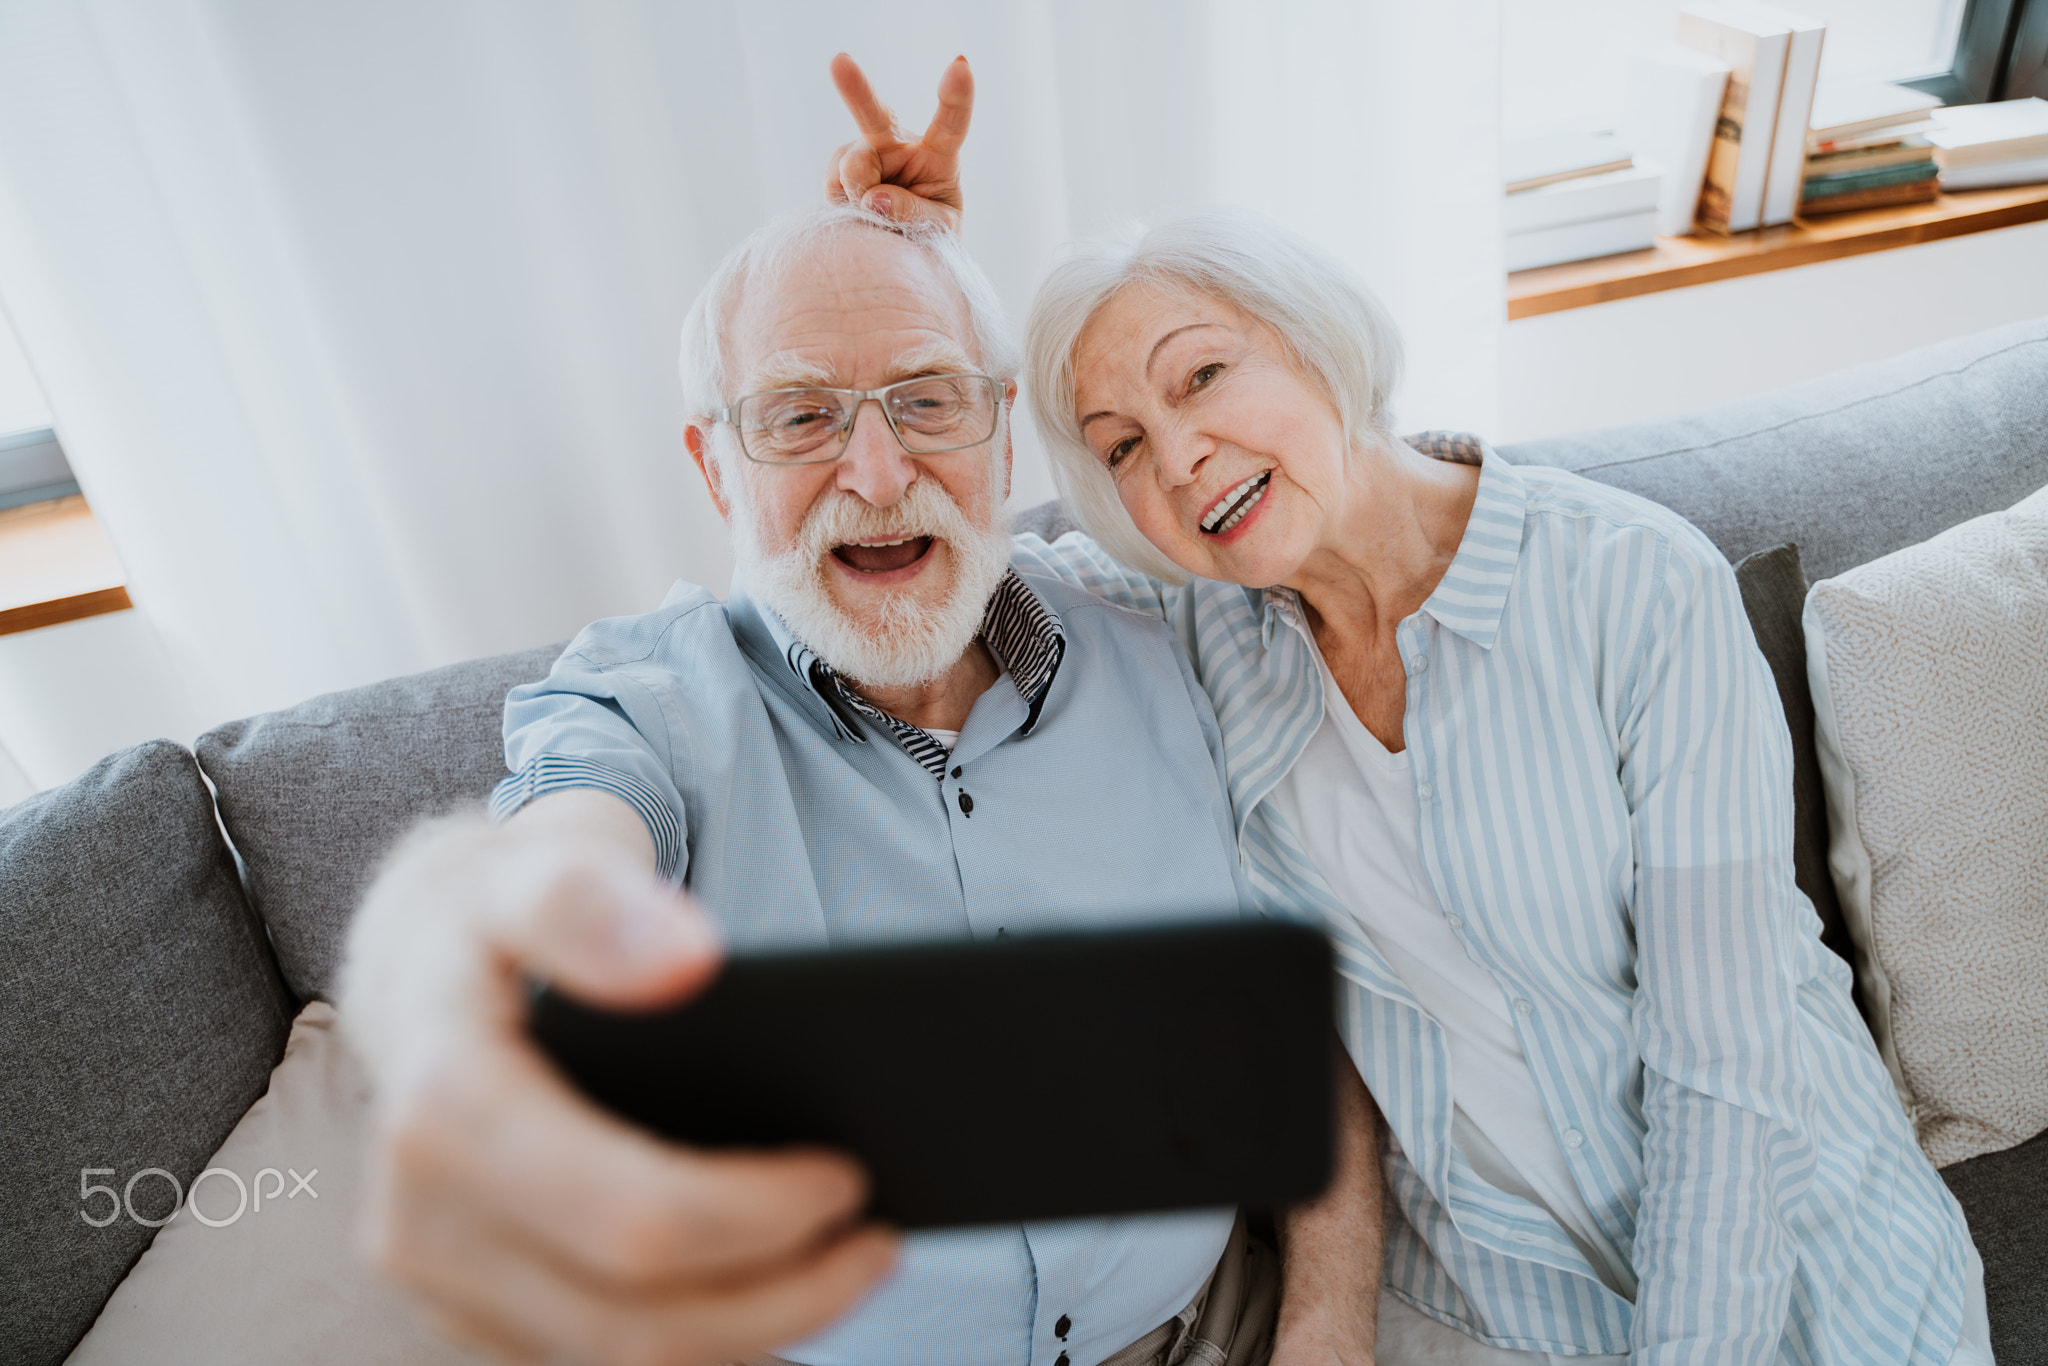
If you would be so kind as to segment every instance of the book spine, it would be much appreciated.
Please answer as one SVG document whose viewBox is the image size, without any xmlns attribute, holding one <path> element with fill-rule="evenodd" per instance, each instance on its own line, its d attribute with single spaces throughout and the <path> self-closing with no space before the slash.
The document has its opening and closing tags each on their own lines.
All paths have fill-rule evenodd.
<svg viewBox="0 0 2048 1366">
<path fill-rule="evenodd" d="M 1696 217 L 1697 227 L 1722 236 L 1730 233 L 1737 172 L 1740 164 L 1744 112 L 1748 103 L 1750 75 L 1754 64 L 1754 50 L 1741 62 L 1724 52 L 1719 55 L 1731 64 L 1706 163 Z"/>
<path fill-rule="evenodd" d="M 1803 201 L 1810 202 L 1842 194 L 1934 178 L 1938 173 L 1934 159 L 1927 157 L 1919 160 L 1882 167 L 1809 178 L 1803 186 Z"/>
<path fill-rule="evenodd" d="M 1930 178 L 1811 201 L 1802 202 L 1801 215 L 1813 215 L 1932 201 L 1937 195 L 1937 182 Z"/>
<path fill-rule="evenodd" d="M 1792 221 L 1801 193 L 1809 122 L 1825 32 L 1820 24 L 1796 26 L 1789 42 L 1760 222 L 1767 227 Z"/>
</svg>

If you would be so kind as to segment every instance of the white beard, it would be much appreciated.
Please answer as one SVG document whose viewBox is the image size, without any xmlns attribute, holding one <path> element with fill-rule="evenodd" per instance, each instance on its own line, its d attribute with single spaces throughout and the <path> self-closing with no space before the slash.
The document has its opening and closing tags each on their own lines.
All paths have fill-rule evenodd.
<svg viewBox="0 0 2048 1366">
<path fill-rule="evenodd" d="M 748 510 L 736 507 L 733 521 L 735 558 L 757 599 L 777 613 L 793 635 L 848 681 L 874 688 L 918 687 L 934 680 L 958 663 L 978 634 L 989 601 L 1008 568 L 1011 547 L 1006 515 L 999 513 L 989 528 L 975 528 L 937 479 L 918 478 L 895 505 L 879 509 L 850 492 L 834 489 L 812 506 L 792 547 L 774 556 L 763 554 Z M 939 603 L 925 604 L 906 595 L 885 601 L 878 621 L 866 625 L 850 617 L 832 596 L 825 561 L 834 547 L 851 541 L 927 536 L 946 543 L 953 579 Z"/>
</svg>

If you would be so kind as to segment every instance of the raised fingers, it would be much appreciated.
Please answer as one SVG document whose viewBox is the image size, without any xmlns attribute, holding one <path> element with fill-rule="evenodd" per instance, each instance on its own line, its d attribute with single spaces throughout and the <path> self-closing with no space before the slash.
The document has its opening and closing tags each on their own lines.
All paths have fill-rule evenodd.
<svg viewBox="0 0 2048 1366">
<path fill-rule="evenodd" d="M 951 157 L 957 154 L 967 135 L 971 121 L 974 97 L 974 81 L 966 57 L 960 56 L 950 63 L 942 74 L 938 92 L 938 107 L 921 140 L 927 150 L 941 156 Z"/>
<path fill-rule="evenodd" d="M 831 60 L 830 71 L 834 84 L 868 146 L 878 150 L 893 146 L 900 142 L 892 114 L 878 99 L 857 63 L 843 51 Z"/>
</svg>

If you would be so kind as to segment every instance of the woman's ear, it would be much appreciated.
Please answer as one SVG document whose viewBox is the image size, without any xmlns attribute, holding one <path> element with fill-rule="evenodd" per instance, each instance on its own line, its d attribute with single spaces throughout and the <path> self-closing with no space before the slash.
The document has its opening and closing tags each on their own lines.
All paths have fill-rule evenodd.
<svg viewBox="0 0 2048 1366">
<path fill-rule="evenodd" d="M 1011 494 L 1014 450 L 1014 426 L 1016 418 L 1016 400 L 1019 386 L 1014 378 L 1005 381 L 1005 406 L 1009 416 L 1003 425 L 1004 445 L 1001 455 L 1002 471 L 1000 502 L 1007 503 Z"/>
<path fill-rule="evenodd" d="M 731 515 L 730 501 L 722 485 L 722 471 L 716 456 L 709 449 L 709 429 L 701 423 L 693 422 L 685 426 L 685 443 L 706 484 L 711 497 L 722 518 L 730 522 Z"/>
</svg>

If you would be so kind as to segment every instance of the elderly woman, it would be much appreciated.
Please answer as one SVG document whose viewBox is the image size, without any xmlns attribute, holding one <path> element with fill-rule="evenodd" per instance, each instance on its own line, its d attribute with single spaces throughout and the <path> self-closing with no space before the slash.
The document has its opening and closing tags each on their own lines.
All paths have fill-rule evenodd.
<svg viewBox="0 0 2048 1366">
<path fill-rule="evenodd" d="M 1990 1362 L 1980 1266 L 1959 1209 L 1923 1155 L 1792 868 L 1789 736 L 1727 562 L 1701 533 L 1667 508 L 1552 468 L 1511 466 L 1473 437 L 1397 437 L 1388 405 L 1402 366 L 1396 329 L 1368 290 L 1333 258 L 1268 219 L 1213 209 L 1070 250 L 1041 285 L 1027 328 L 1027 390 L 1065 498 L 1088 535 L 1018 539 L 1018 557 L 1172 624 L 1219 714 L 1245 865 L 1271 912 L 1315 919 L 1337 942 L 1345 1045 L 1386 1120 L 1383 1163 L 1390 1200 L 1382 1301 L 1382 1359 L 1504 1363 L 1607 1356 L 1646 1362 Z M 867 136 L 834 161 L 837 192 L 904 218 L 958 210 L 957 176 L 893 135 L 837 70 Z"/>
</svg>

